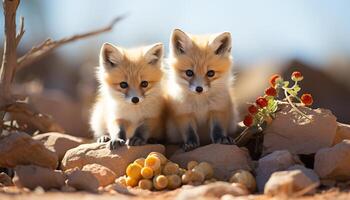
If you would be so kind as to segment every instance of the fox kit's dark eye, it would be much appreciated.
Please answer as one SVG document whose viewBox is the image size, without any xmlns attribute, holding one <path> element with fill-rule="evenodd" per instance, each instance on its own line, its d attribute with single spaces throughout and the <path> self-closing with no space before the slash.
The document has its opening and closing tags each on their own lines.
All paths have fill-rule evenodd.
<svg viewBox="0 0 350 200">
<path fill-rule="evenodd" d="M 188 77 L 192 77 L 194 74 L 195 73 L 191 70 L 186 70 L 186 72 L 185 72 Z"/>
<path fill-rule="evenodd" d="M 142 81 L 141 83 L 141 87 L 146 88 L 148 86 L 148 82 L 146 81 Z"/>
<path fill-rule="evenodd" d="M 124 89 L 128 87 L 128 83 L 126 82 L 121 82 L 120 85 L 120 87 Z"/>
<path fill-rule="evenodd" d="M 213 77 L 215 74 L 216 73 L 212 70 L 209 70 L 207 73 L 208 78 L 209 77 Z"/>
</svg>

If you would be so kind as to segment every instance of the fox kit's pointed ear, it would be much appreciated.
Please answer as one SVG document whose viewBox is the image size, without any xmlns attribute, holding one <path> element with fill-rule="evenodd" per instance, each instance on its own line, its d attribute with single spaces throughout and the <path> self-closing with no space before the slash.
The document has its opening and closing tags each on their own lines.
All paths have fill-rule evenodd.
<svg viewBox="0 0 350 200">
<path fill-rule="evenodd" d="M 157 43 L 155 44 L 150 46 L 146 48 L 146 50 L 144 52 L 144 56 L 148 64 L 155 65 L 159 64 L 161 61 L 163 56 L 164 48 L 162 43 Z"/>
<path fill-rule="evenodd" d="M 109 43 L 104 43 L 101 48 L 100 55 L 100 65 L 111 68 L 118 66 L 118 64 L 120 64 L 123 58 L 123 55 L 122 50 L 115 46 Z"/>
<path fill-rule="evenodd" d="M 214 36 L 214 37 L 210 42 L 209 44 L 210 46 L 214 51 L 216 55 L 229 55 L 231 51 L 232 45 L 232 41 L 230 32 L 224 32 L 219 34 Z"/>
<path fill-rule="evenodd" d="M 172 33 L 170 42 L 170 46 L 172 53 L 174 53 L 176 55 L 186 54 L 189 49 L 192 48 L 192 41 L 191 39 L 186 33 L 179 29 L 175 29 Z"/>
</svg>

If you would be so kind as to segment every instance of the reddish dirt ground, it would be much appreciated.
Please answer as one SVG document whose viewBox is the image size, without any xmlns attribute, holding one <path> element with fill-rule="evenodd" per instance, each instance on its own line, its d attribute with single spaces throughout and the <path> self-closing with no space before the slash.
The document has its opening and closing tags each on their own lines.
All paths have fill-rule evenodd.
<svg viewBox="0 0 350 200">
<path fill-rule="evenodd" d="M 77 200 L 75 199 L 83 200 L 112 200 L 119 199 L 117 200 L 128 199 L 135 199 L 133 200 L 142 199 L 150 199 L 154 200 L 171 199 L 175 199 L 178 190 L 167 192 L 151 192 L 139 193 L 138 196 L 125 195 L 117 193 L 113 194 L 94 194 L 83 192 L 68 193 L 56 192 L 30 192 L 22 194 L 18 194 L 18 190 L 14 189 L 12 191 L 10 190 L 5 193 L 4 192 L 0 193 L 0 200 L 23 200 L 21 199 L 30 200 L 48 200 L 46 199 L 55 200 Z M 350 199 L 350 191 L 340 191 L 336 188 L 321 192 L 311 196 L 293 197 L 283 197 L 281 196 L 272 198 L 264 195 L 253 195 L 247 196 L 247 199 L 252 200 L 283 199 L 294 200 L 346 200 Z M 218 199 L 209 197 L 207 199 Z"/>
</svg>

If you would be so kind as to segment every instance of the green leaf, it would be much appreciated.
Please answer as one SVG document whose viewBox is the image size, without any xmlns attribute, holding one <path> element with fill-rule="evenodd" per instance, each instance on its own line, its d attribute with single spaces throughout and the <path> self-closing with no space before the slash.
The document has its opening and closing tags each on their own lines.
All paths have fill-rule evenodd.
<svg viewBox="0 0 350 200">
<path fill-rule="evenodd" d="M 289 81 L 284 81 L 283 83 L 283 87 L 288 87 L 289 83 Z"/>
<path fill-rule="evenodd" d="M 301 90 L 301 89 L 297 84 L 293 89 L 296 94 Z"/>
</svg>

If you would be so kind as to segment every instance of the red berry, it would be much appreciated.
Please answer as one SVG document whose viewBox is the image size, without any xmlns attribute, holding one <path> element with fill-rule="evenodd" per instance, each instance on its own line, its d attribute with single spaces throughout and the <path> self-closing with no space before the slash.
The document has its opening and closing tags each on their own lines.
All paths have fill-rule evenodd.
<svg viewBox="0 0 350 200">
<path fill-rule="evenodd" d="M 251 115 L 247 115 L 247 117 L 246 115 L 243 121 L 244 125 L 248 127 L 250 127 L 253 123 L 253 117 Z"/>
<path fill-rule="evenodd" d="M 248 107 L 248 109 L 249 113 L 253 115 L 257 113 L 258 112 L 258 108 L 254 105 L 252 105 Z"/>
<path fill-rule="evenodd" d="M 304 94 L 301 96 L 301 100 L 304 105 L 309 106 L 313 104 L 313 98 L 311 94 Z"/>
<path fill-rule="evenodd" d="M 270 87 L 265 90 L 265 94 L 269 96 L 276 96 L 277 94 L 277 92 L 275 88 L 274 87 Z"/>
<path fill-rule="evenodd" d="M 277 74 L 275 74 L 272 76 L 271 77 L 269 81 L 271 86 L 274 87 L 276 86 L 276 83 L 277 79 L 281 78 L 281 76 Z"/>
<path fill-rule="evenodd" d="M 262 97 L 258 97 L 260 98 L 257 98 L 256 103 L 258 105 L 262 108 L 266 107 L 268 104 L 268 100 L 267 102 L 266 98 Z"/>
<path fill-rule="evenodd" d="M 292 77 L 291 75 L 292 80 L 296 81 L 300 81 L 303 80 L 303 76 L 302 76 L 301 72 L 297 71 L 295 71 L 292 73 Z"/>
</svg>

